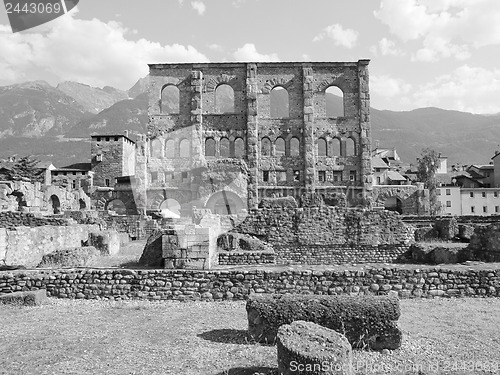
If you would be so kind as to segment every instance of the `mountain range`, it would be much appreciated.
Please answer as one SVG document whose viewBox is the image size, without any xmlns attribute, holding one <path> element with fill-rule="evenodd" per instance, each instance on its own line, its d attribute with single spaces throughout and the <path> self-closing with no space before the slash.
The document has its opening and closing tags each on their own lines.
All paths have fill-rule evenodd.
<svg viewBox="0 0 500 375">
<path fill-rule="evenodd" d="M 75 82 L 64 82 L 54 87 L 43 81 L 37 81 L 0 87 L 0 158 L 16 155 L 32 155 L 41 160 L 51 160 L 57 167 L 89 160 L 90 151 L 90 134 L 121 134 L 127 129 L 133 138 L 135 134 L 144 133 L 148 119 L 147 110 L 148 100 L 147 96 L 148 76 L 141 79 L 126 92 L 109 86 L 98 88 Z M 481 115 L 429 107 L 408 111 L 395 111 L 371 109 L 372 147 L 396 148 L 403 161 L 413 164 L 423 148 L 430 147 L 448 157 L 448 164 L 487 164 L 496 150 L 500 150 L 500 115 Z M 342 107 L 342 98 L 327 93 L 328 107 L 336 110 Z M 282 97 L 277 99 L 278 113 L 285 109 L 286 102 Z"/>
</svg>

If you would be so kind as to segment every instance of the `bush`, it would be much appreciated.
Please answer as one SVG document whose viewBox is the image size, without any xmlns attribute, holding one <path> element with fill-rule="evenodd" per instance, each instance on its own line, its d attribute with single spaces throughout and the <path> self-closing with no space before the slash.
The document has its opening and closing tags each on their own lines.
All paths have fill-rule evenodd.
<svg viewBox="0 0 500 375">
<path fill-rule="evenodd" d="M 251 339 L 262 343 L 275 344 L 278 328 L 284 324 L 289 324 L 297 320 L 309 321 L 334 330 L 345 335 L 354 348 L 368 347 L 375 350 L 388 349 L 397 349 L 401 344 L 401 332 L 397 327 L 396 322 L 400 317 L 399 299 L 385 296 L 322 296 L 300 295 L 251 295 L 246 305 L 248 321 L 248 333 Z"/>
</svg>

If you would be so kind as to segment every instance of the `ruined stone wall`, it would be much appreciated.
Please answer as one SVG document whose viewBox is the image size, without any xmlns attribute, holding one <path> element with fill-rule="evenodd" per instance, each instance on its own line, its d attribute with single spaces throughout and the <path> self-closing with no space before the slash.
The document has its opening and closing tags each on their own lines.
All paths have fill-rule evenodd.
<svg viewBox="0 0 500 375">
<path fill-rule="evenodd" d="M 291 189 L 298 189 L 297 198 L 305 191 L 312 192 L 317 187 L 353 186 L 367 191 L 371 190 L 370 125 L 369 111 L 368 59 L 350 63 L 223 63 L 193 64 L 150 64 L 150 71 L 148 136 L 137 142 L 137 167 L 139 207 L 152 210 L 153 206 L 149 201 L 157 199 L 158 193 L 147 193 L 147 190 L 159 191 L 163 199 L 171 198 L 203 208 L 207 200 L 198 199 L 205 195 L 200 189 L 200 172 L 197 168 L 204 167 L 211 159 L 242 158 L 248 166 L 246 191 L 242 196 L 250 207 L 257 207 L 263 190 L 278 190 L 267 192 L 267 196 L 279 196 Z M 326 90 L 332 86 L 340 88 L 344 96 L 344 116 L 328 117 L 326 113 Z M 270 101 L 271 91 L 278 87 L 287 90 L 289 115 L 277 118 L 271 117 Z M 234 104 L 231 112 L 221 113 L 217 103 L 217 88 L 222 85 L 231 86 L 234 96 Z M 318 138 L 325 139 L 329 144 L 336 138 L 341 144 L 341 155 L 318 156 Z M 172 111 L 162 102 L 162 91 L 173 87 L 179 94 L 179 106 Z M 285 155 L 277 154 L 275 142 L 279 139 L 285 140 Z M 235 155 L 236 140 L 242 140 L 245 145 L 243 155 Z M 346 141 L 354 141 L 354 155 L 346 155 Z M 206 153 L 206 141 L 214 142 L 215 151 L 213 156 Z M 264 139 L 272 145 L 269 153 L 261 152 Z M 220 192 L 220 181 L 214 181 L 212 193 Z M 295 139 L 299 143 L 297 153 L 292 152 L 291 143 Z M 228 152 L 222 153 L 222 141 L 228 142 Z"/>
<path fill-rule="evenodd" d="M 112 136 L 93 136 L 91 140 L 91 163 L 94 174 L 94 186 L 98 186 L 103 187 L 107 186 L 114 187 L 116 177 L 131 175 L 135 172 L 132 157 L 135 156 L 135 144 L 128 138 L 118 135 Z"/>
<path fill-rule="evenodd" d="M 260 209 L 250 211 L 246 220 L 235 228 L 236 232 L 250 234 L 270 243 L 276 251 L 278 263 L 332 264 L 354 262 L 392 262 L 397 260 L 399 256 L 408 250 L 409 246 L 414 239 L 413 232 L 414 228 L 403 223 L 397 214 L 382 210 L 372 211 L 366 210 L 324 206 L 318 207 L 272 209 Z"/>
<path fill-rule="evenodd" d="M 402 212 L 403 215 L 425 215 L 429 213 L 430 209 L 429 194 L 428 189 L 424 189 L 422 184 L 418 186 L 412 185 L 375 185 L 373 188 L 372 198 L 375 207 L 383 208 L 386 200 L 390 197 L 395 197 L 400 200 Z"/>
<path fill-rule="evenodd" d="M 4 262 L 9 265 L 22 265 L 28 267 L 36 267 L 42 259 L 43 255 L 48 254 L 60 249 L 78 247 L 82 246 L 82 241 L 87 241 L 89 232 L 94 232 L 99 230 L 99 226 L 95 225 L 81 225 L 59 226 L 46 225 L 35 227 L 18 227 L 13 230 L 5 229 L 0 229 L 0 262 Z"/>
<path fill-rule="evenodd" d="M 232 251 L 228 252 L 218 252 L 218 265 L 246 265 L 269 264 L 276 264 L 276 254 L 271 251 Z"/>
<path fill-rule="evenodd" d="M 9 212 L 0 212 L 0 228 L 4 228 L 9 230 L 13 230 L 17 227 L 23 226 L 28 227 L 36 227 L 49 225 L 58 226 L 68 226 L 68 221 L 64 219 L 52 217 L 36 217 L 34 214 L 8 211 Z"/>
<path fill-rule="evenodd" d="M 21 181 L 6 181 L 0 183 L 0 211 L 14 211 L 31 212 L 45 214 L 54 214 L 53 199 L 57 199 L 59 211 L 89 209 L 91 204 L 90 197 L 81 189 L 73 189 L 69 186 L 63 187 L 51 185 L 47 186 L 38 182 L 33 183 Z"/>
<path fill-rule="evenodd" d="M 453 270 L 445 268 L 421 266 L 418 270 L 393 267 L 384 267 L 374 268 L 363 271 L 352 269 L 311 271 L 307 270 L 288 271 L 260 270 L 245 271 L 241 270 L 208 271 L 168 270 L 80 269 L 0 272 L 0 294 L 46 288 L 49 296 L 64 298 L 97 299 L 184 300 L 220 300 L 245 299 L 252 293 L 261 293 L 337 295 L 341 294 L 354 295 L 396 295 L 402 298 L 463 297 L 500 297 L 500 269 L 476 270 Z"/>
</svg>

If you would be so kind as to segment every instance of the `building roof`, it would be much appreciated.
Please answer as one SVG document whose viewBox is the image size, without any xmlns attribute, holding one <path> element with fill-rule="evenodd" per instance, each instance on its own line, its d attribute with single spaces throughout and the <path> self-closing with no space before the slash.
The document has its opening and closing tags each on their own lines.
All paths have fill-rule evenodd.
<svg viewBox="0 0 500 375">
<path fill-rule="evenodd" d="M 88 171 L 91 170 L 91 163 L 77 163 L 69 165 L 59 168 L 57 169 L 69 169 L 84 170 Z"/>
<path fill-rule="evenodd" d="M 387 172 L 387 176 L 389 180 L 394 181 L 406 181 L 406 178 L 403 176 L 398 172 L 390 170 L 390 171 Z"/>
<path fill-rule="evenodd" d="M 375 155 L 377 156 L 373 156 L 371 161 L 372 167 L 373 168 L 382 168 L 389 169 L 389 167 L 382 159 L 379 155 Z"/>
<path fill-rule="evenodd" d="M 135 141 L 134 141 L 127 136 L 126 136 L 122 134 L 95 134 L 90 136 L 92 137 L 90 138 L 96 138 L 98 137 L 103 138 L 110 137 L 108 138 L 117 137 L 122 137 L 126 139 L 135 144 Z"/>
</svg>

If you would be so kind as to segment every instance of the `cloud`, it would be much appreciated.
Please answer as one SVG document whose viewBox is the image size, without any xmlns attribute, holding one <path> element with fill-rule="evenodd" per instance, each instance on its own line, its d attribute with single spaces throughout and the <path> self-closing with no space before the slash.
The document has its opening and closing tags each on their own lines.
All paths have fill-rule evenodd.
<svg viewBox="0 0 500 375">
<path fill-rule="evenodd" d="M 345 29 L 339 24 L 334 24 L 329 26 L 328 26 L 320 33 L 313 38 L 314 42 L 320 41 L 326 38 L 332 39 L 335 45 L 342 46 L 348 48 L 352 48 L 356 45 L 358 36 L 358 32 L 354 30 L 350 29 Z"/>
<path fill-rule="evenodd" d="M 497 113 L 499 110 L 498 98 L 500 97 L 500 69 L 489 70 L 481 67 L 473 67 L 466 64 L 459 67 L 448 74 L 436 77 L 433 81 L 420 85 L 412 96 L 415 104 L 420 107 L 425 106 L 434 106 L 444 108 L 476 113 Z"/>
<path fill-rule="evenodd" d="M 370 50 L 374 55 L 391 56 L 404 56 L 405 52 L 397 48 L 395 42 L 386 38 L 382 38 L 378 43 L 378 44 L 371 47 L 370 46 Z"/>
<path fill-rule="evenodd" d="M 447 74 L 441 75 L 425 83 L 413 86 L 402 79 L 384 75 L 380 76 L 370 75 L 370 86 L 372 106 L 376 108 L 383 108 L 395 110 L 408 110 L 423 107 L 436 107 L 453 110 L 476 113 L 499 113 L 498 99 L 500 95 L 500 69 L 490 70 L 465 64 L 453 70 Z"/>
<path fill-rule="evenodd" d="M 262 54 L 257 51 L 255 45 L 252 43 L 248 43 L 243 46 L 237 49 L 233 54 L 233 58 L 237 61 L 249 61 L 270 62 L 276 62 L 281 61 L 276 54 Z"/>
<path fill-rule="evenodd" d="M 496 0 L 381 0 L 379 9 L 374 12 L 375 17 L 388 26 L 391 33 L 403 41 L 417 40 L 422 42 L 422 46 L 413 57 L 416 61 L 435 61 L 441 58 L 454 57 L 460 60 L 467 59 L 470 55 L 469 49 L 500 44 L 500 2 Z"/>
<path fill-rule="evenodd" d="M 220 45 L 216 43 L 211 43 L 213 44 L 209 44 L 208 47 L 210 49 L 217 52 L 223 52 L 224 50 L 224 48 Z"/>
<path fill-rule="evenodd" d="M 0 25 L 0 84 L 9 84 L 29 80 L 46 80 L 53 84 L 67 80 L 77 81 L 96 86 L 109 85 L 126 90 L 139 78 L 148 74 L 148 63 L 163 62 L 207 62 L 208 58 L 193 47 L 178 44 L 164 45 L 144 39 L 134 41 L 126 38 L 132 32 L 117 22 L 112 21 L 105 23 L 95 18 L 91 20 L 82 20 L 75 18 L 76 11 L 72 11 L 66 15 L 32 30 L 28 33 L 12 33 L 8 27 Z"/>
<path fill-rule="evenodd" d="M 204 3 L 200 1 L 196 0 L 197 1 L 192 1 L 191 4 L 192 8 L 197 11 L 199 15 L 203 15 L 206 10 L 206 7 Z"/>
</svg>

